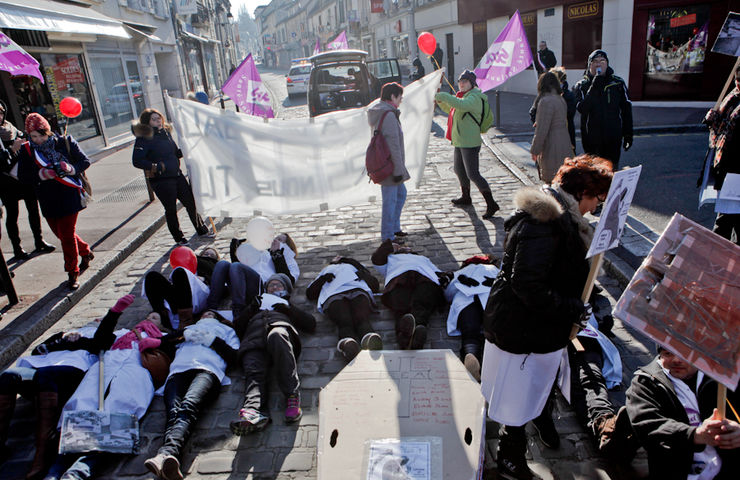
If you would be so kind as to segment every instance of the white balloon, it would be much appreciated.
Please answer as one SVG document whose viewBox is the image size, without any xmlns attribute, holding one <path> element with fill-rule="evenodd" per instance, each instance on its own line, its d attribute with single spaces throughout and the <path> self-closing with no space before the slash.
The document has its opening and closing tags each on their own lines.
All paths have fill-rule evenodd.
<svg viewBox="0 0 740 480">
<path fill-rule="evenodd" d="M 258 250 L 264 250 L 269 248 L 275 235 L 275 230 L 271 221 L 265 217 L 255 217 L 247 223 L 246 232 L 247 243 L 248 242 Z"/>
<path fill-rule="evenodd" d="M 251 267 L 257 265 L 260 261 L 263 250 L 257 250 L 254 246 L 250 244 L 245 242 L 238 247 L 236 253 L 237 258 L 239 261 L 241 263 Z"/>
</svg>

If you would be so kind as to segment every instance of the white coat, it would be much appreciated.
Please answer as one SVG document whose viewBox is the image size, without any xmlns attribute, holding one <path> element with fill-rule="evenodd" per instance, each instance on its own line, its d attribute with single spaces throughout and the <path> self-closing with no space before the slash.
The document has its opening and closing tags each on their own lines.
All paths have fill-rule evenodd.
<svg viewBox="0 0 740 480">
<path fill-rule="evenodd" d="M 421 255 L 411 254 L 392 254 L 387 256 L 387 263 L 384 265 L 373 265 L 385 278 L 386 285 L 394 278 L 408 271 L 415 271 L 430 279 L 430 280 L 439 285 L 439 280 L 435 272 L 442 272 L 426 257 Z"/>
<path fill-rule="evenodd" d="M 472 303 L 477 296 L 482 307 L 485 308 L 492 287 L 481 284 L 486 280 L 485 277 L 490 277 L 495 278 L 498 274 L 499 270 L 495 265 L 485 264 L 471 264 L 455 272 L 452 282 L 450 282 L 445 291 L 445 297 L 451 304 L 447 320 L 447 331 L 449 336 L 460 336 L 461 334 L 457 327 L 457 322 L 461 311 Z M 478 281 L 480 285 L 471 287 L 464 285 L 457 280 L 461 274 Z"/>
<path fill-rule="evenodd" d="M 250 267 L 259 274 L 263 283 L 267 281 L 271 276 L 277 273 L 269 251 L 265 250 L 259 252 L 259 257 L 257 261 L 247 262 L 247 258 L 238 248 L 236 254 L 239 261 Z M 283 253 L 288 269 L 296 282 L 297 282 L 300 272 L 296 259 L 296 255 L 288 245 L 281 242 L 279 247 L 283 249 Z"/>
<path fill-rule="evenodd" d="M 336 277 L 330 282 L 326 282 L 322 287 L 317 303 L 317 307 L 318 311 L 323 313 L 323 305 L 331 296 L 352 290 L 360 289 L 368 293 L 372 300 L 373 294 L 372 290 L 365 281 L 357 279 L 357 269 L 350 264 L 342 263 L 338 264 L 331 264 L 325 267 L 319 274 L 317 278 L 327 273 L 331 273 Z"/>
<path fill-rule="evenodd" d="M 195 369 L 205 370 L 215 375 L 223 386 L 231 383 L 225 372 L 227 366 L 225 360 L 214 350 L 208 346 L 193 342 L 185 341 L 178 346 L 174 359 L 170 366 L 168 378 L 175 374 Z M 185 331 L 192 330 L 204 330 L 225 341 L 227 345 L 235 349 L 239 348 L 239 340 L 233 328 L 223 324 L 216 319 L 204 318 L 193 325 L 186 327 Z"/>
<path fill-rule="evenodd" d="M 612 389 L 621 384 L 622 378 L 622 365 L 620 353 L 615 345 L 604 335 L 598 329 L 598 325 L 595 317 L 591 314 L 587 327 L 579 332 L 578 336 L 594 338 L 597 340 L 602 350 L 604 362 L 602 372 L 608 389 Z"/>
<path fill-rule="evenodd" d="M 24 367 L 37 369 L 52 366 L 67 366 L 76 368 L 83 371 L 87 371 L 98 359 L 97 355 L 84 350 L 76 350 L 74 351 L 64 350 L 62 351 L 56 351 L 43 355 L 30 355 L 19 358 L 16 365 L 18 367 Z M 82 337 L 91 338 L 94 336 L 97 327 L 84 327 L 76 330 Z"/>
<path fill-rule="evenodd" d="M 206 308 L 210 289 L 197 275 L 182 267 L 178 267 L 171 272 L 180 269 L 186 272 L 188 278 L 192 296 L 192 310 L 194 315 L 203 312 Z M 179 317 L 176 312 L 173 312 L 168 302 L 165 299 L 164 305 L 169 314 L 171 324 L 174 329 L 178 329 L 179 325 Z M 142 296 L 146 299 L 145 280 L 142 284 Z M 170 274 L 170 281 L 173 275 Z"/>
</svg>

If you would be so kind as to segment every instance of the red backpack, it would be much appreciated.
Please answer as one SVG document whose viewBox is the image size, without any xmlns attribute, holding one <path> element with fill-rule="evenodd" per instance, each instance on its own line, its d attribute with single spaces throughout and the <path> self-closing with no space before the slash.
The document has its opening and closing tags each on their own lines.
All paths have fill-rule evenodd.
<svg viewBox="0 0 740 480">
<path fill-rule="evenodd" d="M 379 184 L 392 174 L 394 167 L 391 158 L 390 150 L 386 141 L 382 133 L 382 125 L 385 117 L 390 111 L 384 112 L 378 125 L 374 132 L 371 140 L 366 152 L 366 160 L 365 167 L 368 175 L 374 183 Z"/>
</svg>

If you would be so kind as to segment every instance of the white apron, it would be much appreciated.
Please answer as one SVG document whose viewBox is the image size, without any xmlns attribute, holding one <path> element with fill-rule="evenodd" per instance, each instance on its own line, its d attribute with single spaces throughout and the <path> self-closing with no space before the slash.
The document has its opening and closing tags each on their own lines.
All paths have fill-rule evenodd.
<svg viewBox="0 0 740 480">
<path fill-rule="evenodd" d="M 455 272 L 454 278 L 445 290 L 445 297 L 451 304 L 447 320 L 447 331 L 449 336 L 460 336 L 461 334 L 457 327 L 457 322 L 460 312 L 474 301 L 475 297 L 478 297 L 484 310 L 492 287 L 483 285 L 482 284 L 486 276 L 495 278 L 498 274 L 499 270 L 496 266 L 485 264 L 471 264 Z M 464 275 L 478 281 L 480 285 L 472 287 L 464 285 L 457 280 L 460 275 Z"/>
<path fill-rule="evenodd" d="M 608 389 L 612 389 L 621 384 L 622 378 L 622 366 L 621 357 L 617 348 L 609 339 L 598 330 L 598 324 L 592 313 L 586 328 L 578 332 L 578 336 L 588 337 L 596 339 L 601 347 L 604 361 L 602 371 L 606 384 Z"/>
<path fill-rule="evenodd" d="M 205 310 L 210 289 L 199 277 L 183 267 L 178 267 L 172 271 L 180 269 L 186 272 L 189 282 L 192 298 L 192 311 L 193 315 L 199 314 Z M 173 329 L 179 329 L 179 317 L 176 312 L 173 312 L 168 302 L 165 299 L 164 305 L 168 312 Z M 142 284 L 142 297 L 146 298 L 145 281 Z M 170 274 L 170 281 L 173 275 Z"/>
<path fill-rule="evenodd" d="M 365 291 L 372 298 L 373 292 L 364 280 L 357 280 L 357 269 L 349 264 L 341 263 L 339 264 L 331 264 L 324 268 L 317 276 L 318 278 L 327 273 L 332 273 L 336 277 L 331 281 L 323 284 L 317 303 L 317 308 L 319 312 L 323 313 L 323 305 L 331 296 L 352 290 L 359 289 Z"/>
</svg>

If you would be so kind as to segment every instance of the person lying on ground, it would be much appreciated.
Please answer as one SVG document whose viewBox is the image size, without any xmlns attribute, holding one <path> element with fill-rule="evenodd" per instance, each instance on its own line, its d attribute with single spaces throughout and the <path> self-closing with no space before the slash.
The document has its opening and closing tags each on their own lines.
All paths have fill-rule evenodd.
<svg viewBox="0 0 740 480">
<path fill-rule="evenodd" d="M 270 277 L 276 273 L 282 273 L 286 275 L 294 286 L 300 274 L 300 270 L 296 260 L 298 253 L 296 245 L 292 238 L 286 233 L 281 233 L 274 238 L 269 249 L 262 251 L 256 249 L 244 239 L 232 238 L 230 246 L 230 255 L 232 263 L 240 262 L 250 267 L 258 273 L 263 282 L 267 282 Z"/>
<path fill-rule="evenodd" d="M 194 273 L 183 267 L 177 267 L 171 273 L 169 279 L 157 271 L 151 271 L 146 274 L 142 287 L 142 296 L 148 299 L 154 311 L 160 316 L 163 326 L 167 329 L 181 330 L 195 322 L 193 316 L 205 310 L 210 290 L 206 283 Z"/>
</svg>

